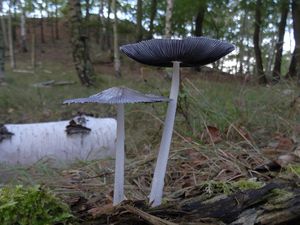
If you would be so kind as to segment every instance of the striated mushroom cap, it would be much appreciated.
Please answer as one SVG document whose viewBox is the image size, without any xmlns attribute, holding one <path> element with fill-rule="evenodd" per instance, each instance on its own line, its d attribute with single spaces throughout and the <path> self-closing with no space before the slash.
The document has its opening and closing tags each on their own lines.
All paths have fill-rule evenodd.
<svg viewBox="0 0 300 225">
<path fill-rule="evenodd" d="M 226 55 L 235 49 L 234 45 L 227 42 L 209 38 L 205 37 L 189 37 L 181 40 L 177 39 L 154 39 L 143 41 L 137 43 L 124 45 L 119 48 L 124 53 L 129 57 L 141 63 L 153 66 L 168 67 L 173 67 L 173 61 L 177 61 L 181 62 L 181 66 L 185 67 L 202 66 L 216 61 L 222 57 Z"/>
<path fill-rule="evenodd" d="M 81 98 L 65 100 L 62 104 L 83 103 L 90 103 L 111 104 L 117 104 L 138 103 L 146 103 L 161 102 L 165 102 L 170 101 L 170 99 L 165 97 L 148 94 L 144 94 L 134 90 L 124 87 L 113 87 L 86 98 Z"/>
</svg>

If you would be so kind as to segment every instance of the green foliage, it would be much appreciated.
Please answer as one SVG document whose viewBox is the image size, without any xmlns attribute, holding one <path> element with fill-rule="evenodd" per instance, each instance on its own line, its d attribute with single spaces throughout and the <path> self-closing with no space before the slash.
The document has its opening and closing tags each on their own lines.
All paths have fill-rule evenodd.
<svg viewBox="0 0 300 225">
<path fill-rule="evenodd" d="M 300 178 L 300 165 L 289 165 L 288 168 L 288 172 L 289 172 L 295 175 Z"/>
<path fill-rule="evenodd" d="M 240 180 L 236 182 L 232 182 L 212 181 L 208 181 L 201 185 L 201 187 L 204 191 L 207 194 L 211 196 L 219 194 L 223 194 L 228 195 L 233 193 L 237 191 L 243 191 L 251 189 L 258 189 L 262 187 L 263 187 L 263 183 L 250 180 Z"/>
<path fill-rule="evenodd" d="M 276 207 L 277 203 L 279 205 L 278 209 L 282 209 L 282 204 L 283 202 L 287 202 L 290 199 L 294 197 L 294 195 L 293 193 L 283 189 L 279 189 L 277 188 L 273 190 L 272 189 L 272 193 L 277 197 L 275 197 L 270 200 L 270 204 L 274 207 Z"/>
<path fill-rule="evenodd" d="M 3 187 L 0 191 L 0 225 L 48 225 L 61 224 L 68 225 L 72 224 L 73 218 L 67 206 L 63 203 L 50 192 L 44 189 L 39 186 L 30 187 L 26 188 L 20 185 L 15 187 Z"/>
<path fill-rule="evenodd" d="M 220 194 L 226 194 L 226 195 L 230 194 L 234 192 L 234 188 L 232 184 L 228 182 L 214 181 L 208 181 L 203 184 L 202 187 L 204 189 L 205 193 L 211 196 L 213 195 Z"/>
<path fill-rule="evenodd" d="M 238 181 L 233 183 L 233 186 L 238 188 L 240 190 L 257 189 L 261 188 L 263 185 L 263 183 L 261 182 L 259 182 L 251 180 L 240 180 Z"/>
</svg>

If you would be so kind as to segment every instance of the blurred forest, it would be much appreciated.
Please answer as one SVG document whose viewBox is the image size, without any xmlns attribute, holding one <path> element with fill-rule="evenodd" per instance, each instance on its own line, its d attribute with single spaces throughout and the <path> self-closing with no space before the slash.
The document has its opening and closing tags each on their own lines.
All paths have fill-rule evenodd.
<svg viewBox="0 0 300 225">
<path fill-rule="evenodd" d="M 26 126 L 34 123 L 69 120 L 75 116 L 116 117 L 116 108 L 112 105 L 81 104 L 69 106 L 61 104 L 64 100 L 89 96 L 111 86 L 124 86 L 148 93 L 165 96 L 169 95 L 171 69 L 150 67 L 137 63 L 120 53 L 120 46 L 154 38 L 183 38 L 191 36 L 205 36 L 235 44 L 236 50 L 209 66 L 198 68 L 181 68 L 181 78 L 172 143 L 165 182 L 163 208 L 153 210 L 147 204 L 167 108 L 166 104 L 127 104 L 126 109 L 126 141 L 125 188 L 127 200 L 117 207 L 112 207 L 114 159 L 79 160 L 69 164 L 51 156 L 42 158 L 32 165 L 9 165 L 0 156 L 0 225 L 20 224 L 11 220 L 25 219 L 23 224 L 81 224 L 85 225 L 112 224 L 169 224 L 203 224 L 208 225 L 241 224 L 253 225 L 264 224 L 276 225 L 300 224 L 300 99 L 299 91 L 300 77 L 300 0 L 0 0 L 0 143 L 13 143 L 14 134 L 6 127 L 15 125 Z M 50 206 L 43 199 L 36 201 L 34 196 L 44 191 L 47 187 L 68 205 L 69 211 L 65 212 L 56 205 L 65 206 L 44 192 Z M 55 223 L 44 222 L 39 215 L 41 208 L 47 212 L 62 212 L 54 216 Z M 31 138 L 44 152 L 45 146 L 26 133 L 20 140 L 22 146 Z M 79 223 L 65 222 L 75 218 Z M 27 129 L 29 134 L 33 134 L 32 129 Z M 66 128 L 73 124 L 73 118 Z M 59 146 L 61 142 L 51 141 Z"/>
<path fill-rule="evenodd" d="M 268 82 L 276 83 L 282 78 L 298 77 L 300 64 L 300 0 L 294 0 L 196 0 L 169 0 L 163 1 L 149 0 L 20 0 L 0 0 L 1 25 L 0 42 L 0 80 L 5 78 L 4 67 L 14 69 L 18 68 L 18 61 L 31 59 L 31 66 L 35 67 L 37 54 L 45 52 L 48 47 L 59 52 L 63 48 L 65 54 L 72 55 L 79 78 L 82 84 L 88 86 L 93 85 L 94 75 L 93 64 L 114 62 L 115 76 L 122 76 L 119 46 L 123 44 L 135 42 L 147 39 L 164 37 L 181 38 L 188 36 L 206 36 L 217 39 L 225 40 L 236 45 L 236 51 L 213 65 L 215 69 L 222 70 L 233 75 L 243 76 L 247 79 L 254 79 L 258 82 L 264 84 Z"/>
</svg>

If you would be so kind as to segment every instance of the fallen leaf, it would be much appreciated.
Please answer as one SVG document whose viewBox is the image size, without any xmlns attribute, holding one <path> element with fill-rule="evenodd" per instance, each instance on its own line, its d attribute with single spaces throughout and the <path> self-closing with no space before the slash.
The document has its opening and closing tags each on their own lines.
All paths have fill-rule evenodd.
<svg viewBox="0 0 300 225">
<path fill-rule="evenodd" d="M 278 141 L 278 145 L 277 143 L 276 149 L 280 150 L 284 150 L 289 151 L 293 149 L 294 145 L 294 143 L 292 139 L 285 137 L 278 137 L 277 139 Z"/>
<path fill-rule="evenodd" d="M 219 129 L 213 126 L 207 126 L 205 130 L 201 133 L 200 138 L 200 139 L 206 143 L 214 144 L 219 142 L 222 141 L 221 133 Z"/>
<path fill-rule="evenodd" d="M 88 213 L 92 215 L 94 217 L 96 217 L 100 215 L 109 215 L 113 213 L 114 211 L 114 207 L 112 203 L 111 203 L 104 205 L 100 207 L 96 207 L 89 210 L 88 209 Z"/>
</svg>

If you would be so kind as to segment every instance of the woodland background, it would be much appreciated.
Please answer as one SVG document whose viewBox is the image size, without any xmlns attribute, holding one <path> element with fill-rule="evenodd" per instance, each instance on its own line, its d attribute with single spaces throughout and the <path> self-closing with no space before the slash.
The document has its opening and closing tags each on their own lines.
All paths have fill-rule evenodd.
<svg viewBox="0 0 300 225">
<path fill-rule="evenodd" d="M 162 208 L 153 210 L 140 202 L 148 198 L 166 111 L 165 104 L 147 105 L 126 105 L 126 150 L 125 193 L 129 201 L 120 207 L 112 208 L 114 159 L 106 159 L 57 164 L 54 158 L 44 158 L 32 165 L 9 165 L 0 163 L 0 209 L 0 223 L 9 225 L 18 211 L 25 222 L 29 220 L 31 225 L 41 224 L 41 217 L 32 222 L 35 215 L 56 209 L 65 202 L 68 214 L 55 214 L 54 219 L 65 224 L 77 224 L 69 221 L 71 214 L 82 224 L 244 224 L 298 224 L 300 212 L 300 100 L 299 93 L 300 65 L 300 0 L 133 0 L 0 0 L 0 124 L 7 124 L 68 120 L 75 116 L 85 114 L 100 117 L 116 117 L 116 111 L 113 106 L 83 105 L 66 106 L 61 103 L 66 99 L 86 97 L 113 86 L 126 86 L 142 92 L 168 96 L 170 84 L 170 70 L 145 66 L 135 62 L 119 52 L 119 46 L 153 38 L 183 38 L 189 36 L 206 36 L 230 42 L 236 46 L 235 51 L 217 62 L 202 68 L 181 68 L 182 76 L 172 143 L 164 189 L 164 203 Z M 59 200 L 48 197 L 37 198 L 45 189 L 55 193 Z M 51 199 L 51 206 L 37 202 Z M 0 128 L 0 141 L 4 131 Z M 185 214 L 183 210 L 194 210 Z M 46 219 L 43 224 L 51 224 Z M 39 205 L 47 205 L 44 209 Z"/>
<path fill-rule="evenodd" d="M 184 0 L 156 1 L 158 0 L 118 1 L 105 0 L 67 1 L 57 0 L 49 1 L 19 0 L 1 1 L 0 5 L 2 35 L 0 37 L 1 49 L 1 71 L 3 71 L 3 46 L 6 51 L 7 58 L 6 63 L 11 68 L 16 68 L 17 64 L 15 59 L 18 54 L 28 52 L 25 57 L 31 55 L 33 67 L 35 63 L 36 51 L 43 51 L 45 45 L 51 43 L 51 48 L 60 48 L 57 41 L 64 39 L 66 48 L 71 43 L 72 48 L 73 60 L 81 57 L 86 58 L 83 73 L 85 77 L 80 78 L 83 85 L 90 85 L 93 71 L 92 65 L 94 61 L 115 61 L 116 76 L 121 75 L 118 45 L 135 42 L 155 37 L 169 37 L 180 38 L 188 36 L 206 36 L 227 41 L 236 45 L 236 52 L 214 64 L 213 67 L 222 70 L 226 69 L 227 73 L 252 76 L 262 83 L 266 84 L 268 80 L 276 82 L 283 77 L 288 78 L 297 76 L 299 36 L 299 0 L 269 0 L 263 1 L 259 0 L 243 1 L 227 0 L 223 1 L 205 0 L 194 1 Z M 82 48 L 84 53 L 80 53 L 77 48 Z"/>
</svg>

